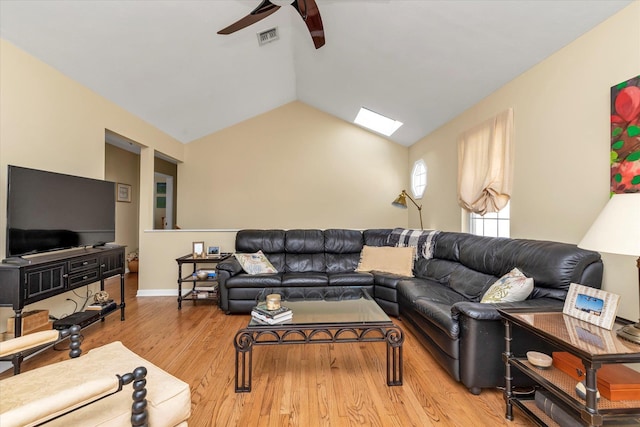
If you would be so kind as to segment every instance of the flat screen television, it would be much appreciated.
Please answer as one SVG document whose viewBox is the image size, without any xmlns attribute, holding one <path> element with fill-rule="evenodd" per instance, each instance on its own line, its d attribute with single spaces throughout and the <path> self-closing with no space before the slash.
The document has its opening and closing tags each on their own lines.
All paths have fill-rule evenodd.
<svg viewBox="0 0 640 427">
<path fill-rule="evenodd" d="M 96 246 L 115 241 L 115 183 L 111 182 L 9 165 L 8 172 L 6 257 L 15 257 L 62 249 L 87 246 Z"/>
</svg>

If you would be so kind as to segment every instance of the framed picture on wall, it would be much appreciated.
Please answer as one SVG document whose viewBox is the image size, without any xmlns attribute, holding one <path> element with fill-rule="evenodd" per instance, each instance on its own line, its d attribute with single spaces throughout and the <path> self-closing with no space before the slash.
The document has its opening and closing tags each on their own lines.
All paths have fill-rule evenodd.
<svg viewBox="0 0 640 427">
<path fill-rule="evenodd" d="M 116 200 L 119 202 L 131 202 L 131 185 L 121 183 L 117 183 L 116 188 L 116 192 L 117 196 Z"/>
</svg>

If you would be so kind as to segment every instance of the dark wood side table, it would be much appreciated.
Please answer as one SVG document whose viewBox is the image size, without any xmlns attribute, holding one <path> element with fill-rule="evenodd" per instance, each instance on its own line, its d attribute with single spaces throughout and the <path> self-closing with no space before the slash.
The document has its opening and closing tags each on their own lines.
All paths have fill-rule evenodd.
<svg viewBox="0 0 640 427">
<path fill-rule="evenodd" d="M 192 254 L 185 255 L 176 259 L 178 266 L 178 277 L 177 281 L 178 285 L 178 309 L 182 308 L 182 301 L 187 300 L 197 301 L 198 300 L 213 300 L 218 301 L 218 285 L 217 278 L 208 278 L 203 280 L 199 279 L 195 276 L 199 264 L 207 265 L 209 269 L 214 269 L 218 263 L 230 257 L 232 253 L 223 253 L 216 256 L 208 256 L 204 258 L 194 258 Z M 198 284 L 203 285 L 208 288 L 215 289 L 215 295 L 202 297 L 199 295 Z M 182 271 L 183 264 L 192 264 L 192 271 L 184 276 Z M 192 287 L 183 295 L 182 291 L 183 283 L 188 283 Z"/>
<path fill-rule="evenodd" d="M 504 397 L 506 404 L 506 418 L 513 421 L 513 405 L 518 408 L 538 425 L 548 425 L 550 420 L 544 412 L 537 407 L 531 396 L 528 399 L 514 395 L 512 387 L 512 368 L 518 369 L 531 378 L 542 388 L 546 389 L 560 402 L 567 406 L 586 426 L 600 426 L 607 422 L 640 420 L 640 400 L 611 401 L 602 396 L 597 400 L 597 371 L 603 364 L 630 363 L 640 362 L 640 346 L 618 337 L 615 331 L 626 323 L 618 319 L 611 331 L 563 314 L 562 311 L 535 311 L 531 309 L 499 309 L 505 325 L 505 351 L 502 356 L 505 366 L 505 386 Z M 522 355 L 515 355 L 511 352 L 512 330 L 513 325 L 522 328 L 540 337 L 561 351 L 566 351 L 581 359 L 586 377 L 586 400 L 579 399 L 574 390 L 577 381 L 555 367 L 544 369 L 536 368 Z"/>
</svg>

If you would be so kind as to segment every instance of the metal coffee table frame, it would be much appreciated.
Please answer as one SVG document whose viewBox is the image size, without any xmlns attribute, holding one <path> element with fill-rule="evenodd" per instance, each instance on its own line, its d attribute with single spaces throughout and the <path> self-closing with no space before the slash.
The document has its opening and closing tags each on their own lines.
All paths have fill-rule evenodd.
<svg viewBox="0 0 640 427">
<path fill-rule="evenodd" d="M 266 325 L 251 325 L 238 331 L 234 337 L 235 355 L 235 392 L 250 392 L 252 384 L 252 363 L 253 347 L 260 345 L 272 345 L 334 343 L 372 342 L 387 342 L 387 361 L 386 365 L 388 386 L 402 386 L 403 370 L 403 354 L 402 345 L 404 340 L 403 331 L 389 320 L 386 321 L 309 323 Z"/>
</svg>

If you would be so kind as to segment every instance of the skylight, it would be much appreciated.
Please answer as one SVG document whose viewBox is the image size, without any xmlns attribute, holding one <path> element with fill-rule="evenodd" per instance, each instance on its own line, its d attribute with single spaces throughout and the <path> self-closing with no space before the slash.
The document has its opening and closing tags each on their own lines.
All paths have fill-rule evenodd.
<svg viewBox="0 0 640 427">
<path fill-rule="evenodd" d="M 379 114 L 363 107 L 361 107 L 359 112 L 354 121 L 354 123 L 386 136 L 392 135 L 403 123 Z"/>
</svg>

